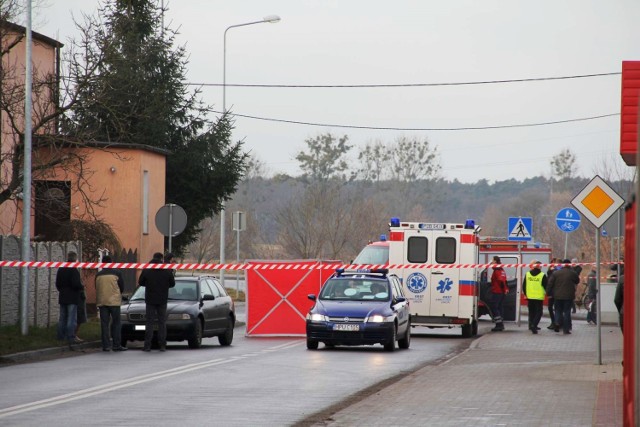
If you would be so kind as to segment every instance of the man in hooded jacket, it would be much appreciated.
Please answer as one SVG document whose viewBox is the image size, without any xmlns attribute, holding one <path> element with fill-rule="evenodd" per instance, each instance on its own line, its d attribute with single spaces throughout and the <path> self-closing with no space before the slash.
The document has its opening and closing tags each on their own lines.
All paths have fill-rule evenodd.
<svg viewBox="0 0 640 427">
<path fill-rule="evenodd" d="M 504 331 L 503 315 L 502 317 L 503 309 L 503 302 L 508 291 L 507 278 L 506 273 L 502 267 L 497 264 L 501 264 L 501 260 L 498 256 L 494 256 L 491 262 L 493 271 L 491 277 L 490 294 L 491 308 L 495 325 L 492 331 Z"/>
</svg>

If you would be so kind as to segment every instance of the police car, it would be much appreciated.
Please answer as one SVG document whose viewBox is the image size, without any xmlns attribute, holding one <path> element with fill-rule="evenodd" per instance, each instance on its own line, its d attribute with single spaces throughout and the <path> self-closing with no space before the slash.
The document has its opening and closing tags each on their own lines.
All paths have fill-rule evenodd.
<svg viewBox="0 0 640 427">
<path fill-rule="evenodd" d="M 383 344 L 385 351 L 395 351 L 397 341 L 399 347 L 405 349 L 410 347 L 411 321 L 409 307 L 409 302 L 403 293 L 402 286 L 398 277 L 389 273 L 387 269 L 348 271 L 339 268 L 323 285 L 319 295 L 311 294 L 307 297 L 315 303 L 306 316 L 306 327 L 307 349 L 317 350 L 321 341 L 326 347 L 341 345 L 349 346 Z"/>
</svg>

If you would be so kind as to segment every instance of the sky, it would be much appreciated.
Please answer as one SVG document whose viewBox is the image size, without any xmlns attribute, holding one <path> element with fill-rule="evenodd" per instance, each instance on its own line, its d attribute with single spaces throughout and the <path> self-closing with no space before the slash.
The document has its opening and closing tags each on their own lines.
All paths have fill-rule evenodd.
<svg viewBox="0 0 640 427">
<path fill-rule="evenodd" d="M 348 136 L 353 148 L 351 160 L 355 166 L 357 149 L 376 141 L 390 143 L 399 137 L 427 139 L 439 154 L 442 178 L 470 183 L 486 178 L 489 182 L 551 175 L 550 159 L 568 147 L 577 157 L 577 174 L 590 179 L 606 165 L 623 165 L 619 155 L 621 64 L 623 60 L 640 60 L 640 2 L 632 0 L 540 0 L 536 1 L 458 0 L 453 1 L 408 0 L 383 1 L 379 0 L 165 0 L 165 24 L 180 31 L 176 41 L 188 51 L 187 82 L 215 85 L 201 87 L 203 101 L 218 111 L 223 111 L 224 32 L 229 26 L 262 20 L 267 15 L 278 15 L 282 21 L 230 28 L 226 41 L 226 84 L 343 86 L 370 85 L 413 85 L 406 87 L 378 87 L 266 88 L 226 86 L 226 106 L 232 113 L 260 118 L 235 117 L 234 140 L 239 140 L 264 163 L 269 173 L 301 174 L 295 154 L 306 149 L 305 140 L 330 132 L 337 137 Z M 50 0 L 33 12 L 33 29 L 64 43 L 79 36 L 72 19 L 97 12 L 98 0 Z M 450 83 L 490 82 L 523 79 L 547 79 L 535 81 L 463 85 Z M 556 124 L 523 127 L 514 125 L 535 124 L 598 117 L 607 117 Z M 617 73 L 598 77 L 547 80 L 551 77 L 564 77 Z"/>
</svg>

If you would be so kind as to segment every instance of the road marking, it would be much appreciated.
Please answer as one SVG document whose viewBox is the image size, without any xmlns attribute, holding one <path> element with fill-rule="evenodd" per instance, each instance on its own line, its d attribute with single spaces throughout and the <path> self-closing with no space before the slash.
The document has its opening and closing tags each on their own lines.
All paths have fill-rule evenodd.
<svg viewBox="0 0 640 427">
<path fill-rule="evenodd" d="M 300 341 L 292 343 L 287 343 L 263 350 L 258 353 L 248 353 L 244 355 L 230 357 L 226 359 L 215 359 L 204 362 L 191 364 L 158 372 L 139 376 L 96 386 L 81 390 L 37 401 L 10 407 L 4 409 L 0 409 L 0 419 L 19 414 L 49 407 L 74 401 L 149 382 L 193 371 L 234 362 L 249 357 L 257 356 L 261 353 L 277 351 L 301 345 Z"/>
</svg>

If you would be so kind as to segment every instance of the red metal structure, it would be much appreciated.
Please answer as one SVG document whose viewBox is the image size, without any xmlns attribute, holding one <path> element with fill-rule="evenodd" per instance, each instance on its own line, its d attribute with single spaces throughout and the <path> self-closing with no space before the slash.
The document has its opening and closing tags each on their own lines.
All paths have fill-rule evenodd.
<svg viewBox="0 0 640 427">
<path fill-rule="evenodd" d="M 306 296 L 312 293 L 317 294 L 322 285 L 330 275 L 334 273 L 336 269 L 320 269 L 322 264 L 336 264 L 336 261 L 324 262 L 308 260 L 302 261 L 269 261 L 274 266 L 268 269 L 250 269 L 246 270 L 247 278 L 247 311 L 246 336 L 306 336 L 305 316 L 313 304 Z"/>
<path fill-rule="evenodd" d="M 637 313 L 635 285 L 636 279 L 636 233 L 637 209 L 635 199 L 626 208 L 625 243 L 624 321 L 623 347 L 623 422 L 625 426 L 636 426 L 640 421 L 638 415 L 637 386 L 636 358 L 640 355 L 636 354 L 637 341 L 636 322 Z M 621 116 L 620 154 L 627 165 L 637 167 L 638 135 L 639 121 L 638 113 L 640 97 L 640 61 L 623 61 L 622 66 Z"/>
</svg>

